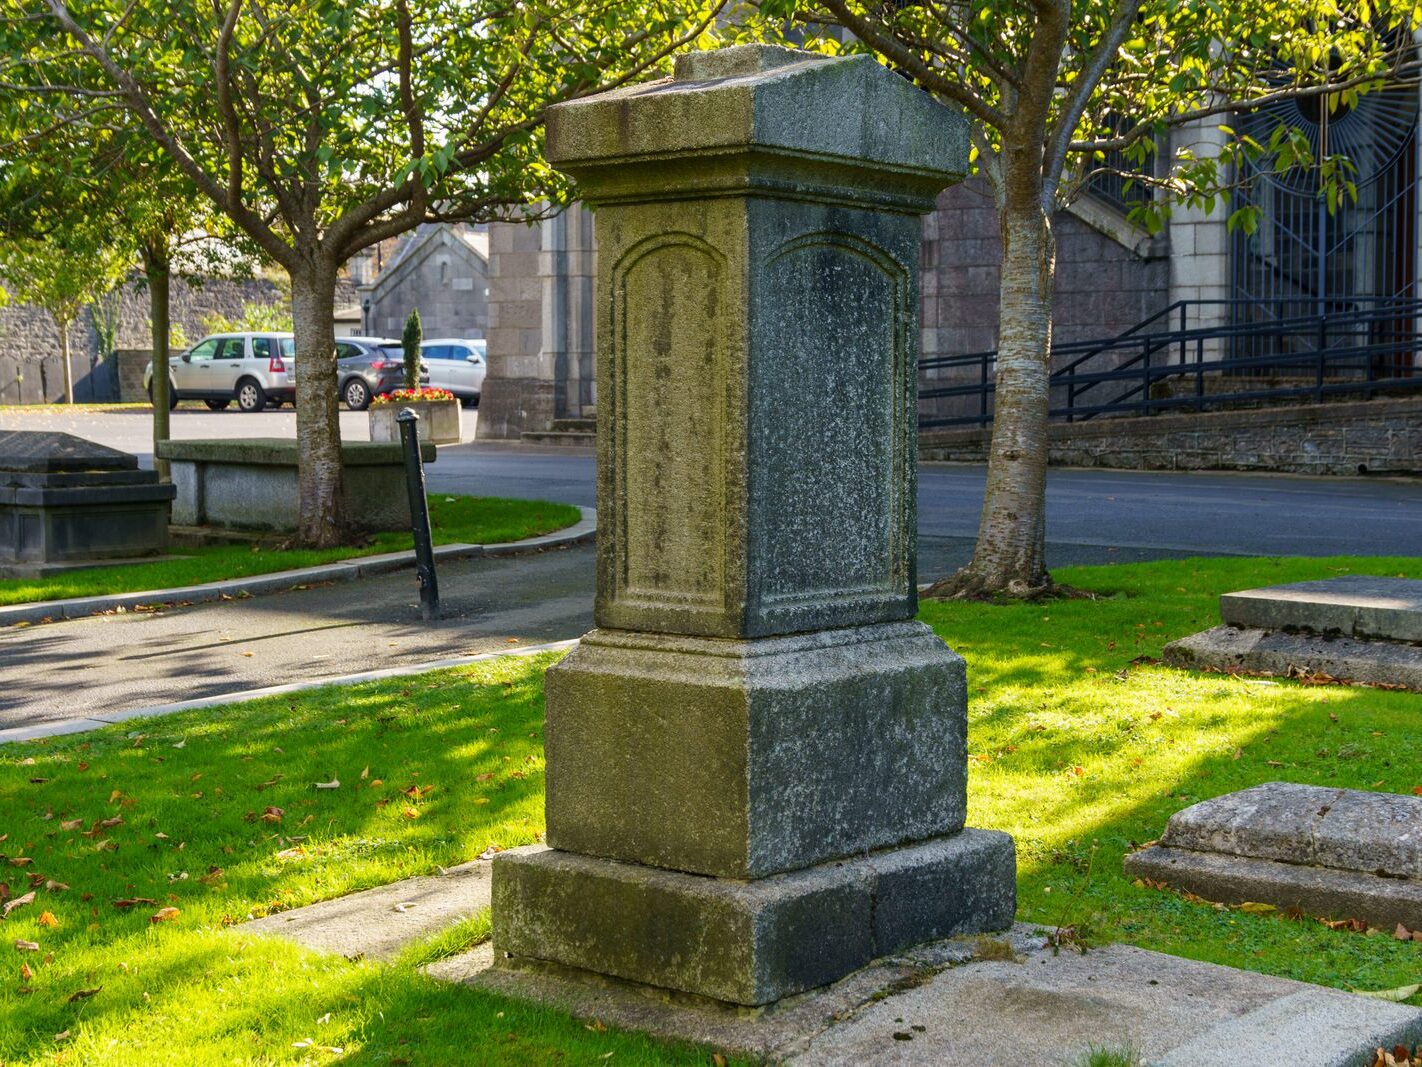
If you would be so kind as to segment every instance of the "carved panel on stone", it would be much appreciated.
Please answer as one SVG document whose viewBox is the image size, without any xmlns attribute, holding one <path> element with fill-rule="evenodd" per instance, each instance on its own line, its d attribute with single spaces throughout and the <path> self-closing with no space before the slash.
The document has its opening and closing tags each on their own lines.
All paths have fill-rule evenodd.
<svg viewBox="0 0 1422 1067">
<path fill-rule="evenodd" d="M 612 357 L 616 393 L 608 421 L 620 484 L 614 486 L 615 601 L 625 608 L 720 614 L 724 609 L 726 504 L 723 472 L 725 447 L 723 308 L 726 266 L 723 254 L 693 234 L 671 233 L 640 242 L 627 251 L 613 268 Z"/>
<path fill-rule="evenodd" d="M 752 526 L 762 541 L 752 552 L 751 613 L 760 617 L 756 631 L 796 628 L 796 619 L 825 609 L 842 612 L 858 602 L 870 610 L 908 595 L 906 494 L 913 481 L 905 441 L 905 420 L 912 413 L 906 392 L 910 353 L 907 348 L 912 320 L 910 269 L 872 243 L 843 232 L 816 232 L 781 243 L 765 260 L 762 311 L 761 335 L 774 341 L 758 353 L 754 438 L 760 460 L 752 489 L 761 520 Z M 796 420 L 775 419 L 772 412 L 799 411 Z M 839 309 L 833 316 L 823 314 L 827 305 Z"/>
</svg>

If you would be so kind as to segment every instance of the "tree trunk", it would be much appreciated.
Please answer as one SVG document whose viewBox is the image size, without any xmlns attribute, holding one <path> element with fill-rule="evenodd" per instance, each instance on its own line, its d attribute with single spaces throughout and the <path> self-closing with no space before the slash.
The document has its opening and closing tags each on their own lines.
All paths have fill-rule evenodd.
<svg viewBox="0 0 1422 1067">
<path fill-rule="evenodd" d="M 1055 267 L 1055 250 L 1050 215 L 1042 208 L 1040 177 L 1033 195 L 1008 196 L 1000 214 L 1003 248 L 995 402 L 984 505 L 972 561 L 958 573 L 934 585 L 925 595 L 931 597 L 1036 596 L 1052 589 L 1045 559 L 1045 492 L 1048 440 L 1052 289 Z"/>
<path fill-rule="evenodd" d="M 166 242 L 151 242 L 144 245 L 144 265 L 149 295 L 152 354 L 152 368 L 151 387 L 153 407 L 154 466 L 161 480 L 166 482 L 171 480 L 169 461 L 157 457 L 158 443 L 169 439 L 170 427 L 169 395 L 170 273 Z"/>
<path fill-rule="evenodd" d="M 71 324 L 66 320 L 56 320 L 60 344 L 64 386 L 65 402 L 70 405 L 74 405 L 74 393 L 72 369 L 70 358 L 69 328 Z"/>
<path fill-rule="evenodd" d="M 348 543 L 351 532 L 344 504 L 333 314 L 337 266 L 317 254 L 305 258 L 300 269 L 291 273 L 296 367 L 296 405 L 300 504 L 297 542 L 310 547 L 327 547 Z"/>
</svg>

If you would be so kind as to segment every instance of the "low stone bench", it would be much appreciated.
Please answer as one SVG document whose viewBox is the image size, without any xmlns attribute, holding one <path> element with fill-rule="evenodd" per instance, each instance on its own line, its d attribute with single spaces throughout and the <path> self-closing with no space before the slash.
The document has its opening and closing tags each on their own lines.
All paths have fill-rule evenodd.
<svg viewBox="0 0 1422 1067">
<path fill-rule="evenodd" d="M 1330 919 L 1357 919 L 1391 931 L 1398 923 L 1410 930 L 1422 928 L 1422 797 L 1273 782 L 1207 800 L 1172 815 L 1158 843 L 1125 857 L 1126 873 L 1229 904 L 1260 902 Z"/>
<path fill-rule="evenodd" d="M 233 439 L 225 440 L 171 440 L 158 443 L 157 456 L 169 460 L 176 496 L 172 511 L 172 524 L 251 530 L 296 530 L 298 523 L 299 505 L 297 441 L 289 439 Z M 342 444 L 346 512 L 357 529 L 371 531 L 409 529 L 410 517 L 401 446 L 397 444 L 357 442 Z M 426 464 L 434 461 L 437 453 L 433 444 L 421 444 L 421 455 Z"/>
</svg>

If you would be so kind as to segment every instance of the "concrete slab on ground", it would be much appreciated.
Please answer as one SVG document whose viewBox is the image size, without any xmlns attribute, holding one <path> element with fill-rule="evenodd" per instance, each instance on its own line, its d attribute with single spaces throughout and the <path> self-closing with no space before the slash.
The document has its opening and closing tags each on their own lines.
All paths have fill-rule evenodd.
<svg viewBox="0 0 1422 1067">
<path fill-rule="evenodd" d="M 1422 642 L 1422 580 L 1362 575 L 1346 575 L 1330 578 L 1227 593 L 1220 598 L 1221 621 L 1234 627 L 1273 630 L 1302 630 L 1318 633 L 1337 632 L 1349 637 L 1369 637 L 1402 642 Z"/>
<path fill-rule="evenodd" d="M 1176 667 L 1289 677 L 1298 675 L 1321 676 L 1363 684 L 1422 690 L 1422 645 L 1307 633 L 1295 633 L 1221 625 L 1166 644 L 1163 654 L 1165 661 Z"/>
<path fill-rule="evenodd" d="M 391 959 L 410 944 L 448 928 L 490 906 L 490 862 L 477 859 L 449 869 L 438 875 L 417 877 L 250 921 L 236 928 L 245 933 L 284 937 L 312 950 L 355 958 Z"/>
<path fill-rule="evenodd" d="M 431 976 L 557 1006 L 583 1018 L 672 1038 L 706 1043 L 733 1053 L 806 1064 L 917 1063 L 959 1067 L 993 1064 L 1076 1065 L 1094 1048 L 1130 1049 L 1145 1063 L 1174 1067 L 1237 1067 L 1239 1063 L 1270 1062 L 1285 1048 L 1292 1067 L 1358 1067 L 1375 1047 L 1422 1040 L 1422 1010 L 1317 986 L 1118 945 L 1087 951 L 1053 953 L 1041 932 L 1020 924 L 1002 939 L 966 939 L 936 943 L 866 967 L 835 984 L 758 1011 L 734 1008 L 546 965 L 515 969 L 492 965 L 488 948 L 429 965 Z M 1008 944 L 1014 959 L 983 958 L 1003 955 Z"/>
</svg>

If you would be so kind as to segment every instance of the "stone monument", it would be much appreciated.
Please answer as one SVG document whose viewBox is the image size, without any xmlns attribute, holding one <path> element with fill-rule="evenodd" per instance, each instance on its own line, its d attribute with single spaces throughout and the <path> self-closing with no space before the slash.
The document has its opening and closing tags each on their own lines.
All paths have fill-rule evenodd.
<svg viewBox="0 0 1422 1067">
<path fill-rule="evenodd" d="M 548 154 L 596 209 L 600 448 L 597 628 L 546 677 L 547 845 L 504 853 L 493 865 L 493 947 L 505 967 L 536 959 L 746 1005 L 761 1005 L 832 981 L 884 954 L 930 939 L 1009 926 L 1015 912 L 1015 850 L 1005 834 L 966 829 L 965 664 L 915 618 L 916 346 L 920 217 L 967 167 L 964 120 L 866 56 L 833 59 L 757 45 L 679 56 L 674 78 L 555 107 L 548 121 Z"/>
<path fill-rule="evenodd" d="M 33 578 L 73 569 L 116 563 L 164 552 L 168 545 L 168 518 L 175 487 L 160 483 L 157 473 L 138 469 L 137 457 L 66 433 L 43 431 L 0 431 L 0 578 Z"/>
</svg>

